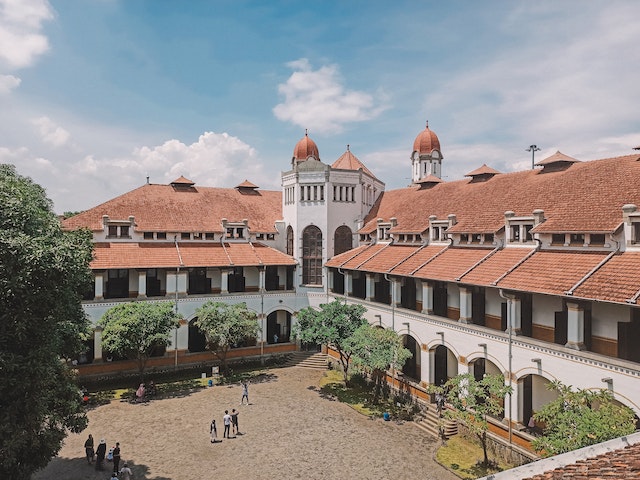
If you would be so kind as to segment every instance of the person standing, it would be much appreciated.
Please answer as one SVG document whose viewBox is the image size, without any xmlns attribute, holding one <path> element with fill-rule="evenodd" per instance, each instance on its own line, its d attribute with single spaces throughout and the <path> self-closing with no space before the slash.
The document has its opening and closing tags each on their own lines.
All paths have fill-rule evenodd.
<svg viewBox="0 0 640 480">
<path fill-rule="evenodd" d="M 210 426 L 210 429 L 211 443 L 216 443 L 217 439 L 217 430 L 216 423 L 215 419 L 212 419 Z"/>
<path fill-rule="evenodd" d="M 90 464 L 93 462 L 94 452 L 94 440 L 91 434 L 89 434 L 87 440 L 86 440 L 84 445 L 86 457 L 88 464 Z"/>
<path fill-rule="evenodd" d="M 127 462 L 125 462 L 122 469 L 120 471 L 120 480 L 131 480 L 133 475 L 131 470 L 128 466 Z"/>
<path fill-rule="evenodd" d="M 145 393 L 146 391 L 144 383 L 141 383 L 136 391 L 136 402 L 144 402 Z"/>
<path fill-rule="evenodd" d="M 106 452 L 106 441 L 103 439 L 101 439 L 99 444 L 96 450 L 96 470 L 103 470 L 103 464 Z"/>
<path fill-rule="evenodd" d="M 239 434 L 238 420 L 238 416 L 239 412 L 234 409 L 232 409 L 231 417 L 231 421 L 233 426 L 233 430 L 234 436 L 238 434 Z"/>
<path fill-rule="evenodd" d="M 120 455 L 120 449 L 119 442 L 116 442 L 115 448 L 113 450 L 113 472 L 116 473 L 119 471 L 119 465 L 121 456 Z"/>
<path fill-rule="evenodd" d="M 231 417 L 228 412 L 228 410 L 225 410 L 225 414 L 223 418 L 224 429 L 223 438 L 230 438 L 230 433 Z"/>
<path fill-rule="evenodd" d="M 248 390 L 248 384 L 246 380 L 244 380 L 242 381 L 241 382 L 242 387 L 242 391 L 241 406 L 244 402 L 244 400 L 246 397 L 247 405 L 249 405 Z"/>
</svg>

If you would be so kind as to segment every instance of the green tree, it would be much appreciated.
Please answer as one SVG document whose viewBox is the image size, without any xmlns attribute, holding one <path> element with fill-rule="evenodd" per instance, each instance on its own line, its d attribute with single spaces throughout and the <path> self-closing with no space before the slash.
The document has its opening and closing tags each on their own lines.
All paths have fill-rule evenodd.
<svg viewBox="0 0 640 480">
<path fill-rule="evenodd" d="M 146 302 L 130 302 L 118 304 L 105 312 L 97 324 L 103 327 L 102 338 L 102 345 L 106 351 L 122 357 L 137 361 L 139 373 L 142 381 L 148 358 L 157 348 L 167 347 L 170 343 L 169 332 L 179 327 L 179 319 L 174 310 L 174 305 L 168 302 L 156 303 Z"/>
<path fill-rule="evenodd" d="M 196 310 L 197 319 L 194 324 L 204 333 L 207 343 L 207 347 L 223 364 L 223 372 L 227 373 L 228 369 L 227 358 L 230 349 L 248 339 L 256 338 L 261 330 L 256 313 L 247 309 L 246 303 L 228 304 L 220 302 L 209 301 Z"/>
<path fill-rule="evenodd" d="M 498 416 L 503 414 L 503 402 L 506 395 L 512 392 L 512 387 L 505 384 L 503 375 L 499 374 L 491 375 L 486 375 L 480 380 L 476 380 L 474 376 L 468 373 L 459 375 L 448 380 L 443 387 L 435 387 L 428 390 L 432 392 L 438 392 L 445 395 L 448 403 L 454 408 L 445 410 L 444 416 L 461 422 L 468 428 L 469 432 L 476 436 L 482 445 L 484 458 L 482 464 L 485 468 L 490 466 L 487 450 L 487 434 L 489 427 L 487 416 Z"/>
<path fill-rule="evenodd" d="M 34 471 L 44 467 L 59 450 L 68 432 L 80 432 L 86 427 L 87 421 L 73 372 L 63 360 L 77 357 L 83 349 L 82 341 L 87 335 L 89 323 L 81 306 L 81 294 L 90 287 L 91 273 L 88 266 L 92 256 L 91 234 L 87 231 L 63 232 L 45 191 L 30 179 L 19 175 L 12 165 L 0 165 L 0 478 L 27 480 Z"/>
<path fill-rule="evenodd" d="M 534 420 L 544 423 L 543 435 L 533 441 L 533 447 L 545 456 L 549 456 L 559 454 L 633 433 L 635 429 L 634 413 L 630 408 L 616 403 L 611 393 L 607 390 L 594 391 L 579 389 L 574 391 L 571 386 L 567 386 L 557 381 L 548 384 L 547 388 L 558 392 L 558 397 L 545 405 L 534 414 Z"/>
<path fill-rule="evenodd" d="M 366 310 L 361 304 L 346 304 L 336 299 L 328 304 L 321 304 L 319 311 L 310 307 L 300 310 L 297 317 L 297 322 L 293 328 L 293 335 L 304 342 L 327 345 L 334 349 L 338 352 L 343 371 L 345 384 L 348 384 L 348 371 L 351 354 L 351 346 L 347 341 L 360 326 L 367 324 L 367 320 L 363 316 Z"/>
<path fill-rule="evenodd" d="M 347 350 L 351 351 L 352 355 L 351 359 L 353 368 L 370 374 L 374 382 L 374 391 L 373 404 L 377 403 L 384 379 L 384 374 L 390 367 L 400 371 L 407 359 L 412 358 L 412 353 L 403 346 L 402 339 L 395 331 L 371 326 L 367 323 L 357 328 L 354 332 L 345 342 Z"/>
</svg>

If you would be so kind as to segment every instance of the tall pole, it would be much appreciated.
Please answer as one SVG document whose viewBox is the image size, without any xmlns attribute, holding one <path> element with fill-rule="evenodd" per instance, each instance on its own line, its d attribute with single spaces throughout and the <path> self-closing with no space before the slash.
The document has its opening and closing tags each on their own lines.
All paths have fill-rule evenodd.
<svg viewBox="0 0 640 480">
<path fill-rule="evenodd" d="M 535 165 L 535 152 L 540 150 L 537 145 L 533 144 L 535 145 L 531 145 L 524 151 L 531 151 L 532 153 L 532 164 L 531 168 L 534 169 Z"/>
</svg>

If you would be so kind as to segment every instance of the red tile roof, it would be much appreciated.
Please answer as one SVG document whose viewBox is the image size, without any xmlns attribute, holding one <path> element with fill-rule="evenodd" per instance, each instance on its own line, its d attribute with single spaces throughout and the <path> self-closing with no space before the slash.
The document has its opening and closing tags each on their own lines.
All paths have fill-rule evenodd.
<svg viewBox="0 0 640 480">
<path fill-rule="evenodd" d="M 564 154 L 558 151 L 556 153 L 540 161 L 535 164 L 540 166 L 549 165 L 554 163 L 563 162 L 574 163 L 579 162 L 579 160 Z"/>
<path fill-rule="evenodd" d="M 538 251 L 500 281 L 496 286 L 504 288 L 541 293 L 546 294 L 563 295 L 580 281 L 607 256 L 607 253 L 599 252 L 572 252 L 550 251 Z"/>
<path fill-rule="evenodd" d="M 94 258 L 89 267 L 94 270 L 111 269 L 140 268 L 175 268 L 179 266 L 190 267 L 258 266 L 269 265 L 296 265 L 295 259 L 275 249 L 259 244 L 234 244 L 206 243 L 178 243 L 179 249 L 179 255 L 173 242 L 160 243 L 144 242 L 133 242 L 129 243 L 94 243 Z"/>
<path fill-rule="evenodd" d="M 479 248 L 465 248 L 451 247 L 415 272 L 414 276 L 419 278 L 455 282 L 463 274 L 491 252 L 491 249 Z"/>
<path fill-rule="evenodd" d="M 331 166 L 331 167 L 335 169 L 352 170 L 357 170 L 362 169 L 366 173 L 373 178 L 376 178 L 374 174 L 354 155 L 352 153 L 347 146 L 347 151 L 336 160 Z"/>
<path fill-rule="evenodd" d="M 391 217 L 396 217 L 398 222 L 397 229 L 403 231 L 425 231 L 429 225 L 429 216 L 434 215 L 440 220 L 446 220 L 449 214 L 455 214 L 458 222 L 450 231 L 455 232 L 495 232 L 504 227 L 504 213 L 508 210 L 514 211 L 517 216 L 531 216 L 535 209 L 543 209 L 546 221 L 536 227 L 536 232 L 614 232 L 622 222 L 622 206 L 629 203 L 640 205 L 640 190 L 637 186 L 640 178 L 640 156 L 636 154 L 626 156 L 572 164 L 567 170 L 543 173 L 539 169 L 496 175 L 484 182 L 474 182 L 470 179 L 441 183 L 429 189 L 421 189 L 416 186 L 384 192 L 375 207 L 366 218 L 361 233 L 375 232 L 378 217 L 388 222 Z"/>
<path fill-rule="evenodd" d="M 510 247 L 500 250 L 492 255 L 461 278 L 462 282 L 474 285 L 490 285 L 498 280 L 511 269 L 517 266 L 526 256 L 531 254 L 533 249 L 525 248 Z"/>
<path fill-rule="evenodd" d="M 628 302 L 635 297 L 634 304 L 639 304 L 638 294 L 640 290 L 640 252 L 627 252 L 616 255 L 607 262 L 574 291 L 574 296 L 589 299 L 596 299 L 605 301 L 622 302 Z"/>
<path fill-rule="evenodd" d="M 221 219 L 225 218 L 233 222 L 249 219 L 249 229 L 255 232 L 276 233 L 275 222 L 282 218 L 282 196 L 280 191 L 253 191 L 253 195 L 244 195 L 241 191 L 231 188 L 194 187 L 186 188 L 175 188 L 170 185 L 147 184 L 63 221 L 63 227 L 69 229 L 86 227 L 97 232 L 103 228 L 103 215 L 108 215 L 111 220 L 127 220 L 131 215 L 135 217 L 136 231 L 189 232 L 222 232 Z"/>
<path fill-rule="evenodd" d="M 391 273 L 395 275 L 408 276 L 412 275 L 414 271 L 418 269 L 434 259 L 438 255 L 448 247 L 445 245 L 430 245 L 418 249 L 407 257 L 393 269 Z"/>
<path fill-rule="evenodd" d="M 359 269 L 377 273 L 388 273 L 396 266 L 419 249 L 419 247 L 415 246 L 398 245 L 391 248 L 383 249 L 359 266 Z"/>
<path fill-rule="evenodd" d="M 472 177 L 480 175 L 494 175 L 502 173 L 497 170 L 487 166 L 488 165 L 484 164 L 482 166 L 466 174 L 465 176 Z"/>
</svg>

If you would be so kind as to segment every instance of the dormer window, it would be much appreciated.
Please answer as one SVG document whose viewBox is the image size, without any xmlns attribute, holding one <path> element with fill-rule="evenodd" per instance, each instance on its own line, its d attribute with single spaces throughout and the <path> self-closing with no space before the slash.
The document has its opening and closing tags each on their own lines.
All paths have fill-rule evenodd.
<svg viewBox="0 0 640 480">
<path fill-rule="evenodd" d="M 598 246 L 604 246 L 605 242 L 605 234 L 590 234 L 589 237 L 589 245 Z"/>
<path fill-rule="evenodd" d="M 226 233 L 224 238 L 228 240 L 233 239 L 245 239 L 249 238 L 248 224 L 248 220 L 244 220 L 240 222 L 229 222 L 226 218 L 222 218 L 222 223 L 223 229 Z"/>
<path fill-rule="evenodd" d="M 535 212 L 533 217 L 516 217 L 514 212 L 510 211 L 505 212 L 506 228 L 509 236 L 508 241 L 510 243 L 529 243 L 533 242 L 533 236 L 531 232 L 536 221 Z"/>
<path fill-rule="evenodd" d="M 135 225 L 134 217 L 130 216 L 127 220 L 111 220 L 108 215 L 103 215 L 103 226 L 107 233 L 107 238 L 122 238 L 127 239 L 131 238 L 131 231 Z"/>
<path fill-rule="evenodd" d="M 188 232 L 181 232 L 181 240 L 190 240 L 191 238 L 191 234 Z"/>
<path fill-rule="evenodd" d="M 460 235 L 460 243 L 469 243 L 469 234 L 468 234 L 465 233 Z"/>
<path fill-rule="evenodd" d="M 571 234 L 570 235 L 570 245 L 575 246 L 583 246 L 585 243 L 585 235 L 583 234 L 579 234 L 573 233 Z"/>
<path fill-rule="evenodd" d="M 554 245 L 564 245 L 565 243 L 565 234 L 554 233 L 552 236 L 551 244 Z"/>
<path fill-rule="evenodd" d="M 436 220 L 437 217 L 435 215 L 430 217 L 430 240 L 434 242 L 442 242 L 447 240 L 447 236 L 446 231 L 451 224 L 449 220 Z"/>
<path fill-rule="evenodd" d="M 108 228 L 108 236 L 111 237 L 117 237 L 118 235 L 118 226 L 114 225 L 110 225 Z"/>
<path fill-rule="evenodd" d="M 632 233 L 632 243 L 636 245 L 640 245 L 640 222 L 636 222 L 632 224 L 633 228 Z"/>
<path fill-rule="evenodd" d="M 492 233 L 485 233 L 484 236 L 484 243 L 489 244 L 493 244 L 494 242 L 494 234 Z"/>
</svg>

